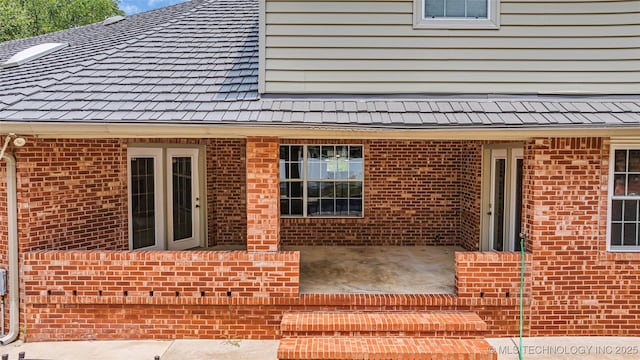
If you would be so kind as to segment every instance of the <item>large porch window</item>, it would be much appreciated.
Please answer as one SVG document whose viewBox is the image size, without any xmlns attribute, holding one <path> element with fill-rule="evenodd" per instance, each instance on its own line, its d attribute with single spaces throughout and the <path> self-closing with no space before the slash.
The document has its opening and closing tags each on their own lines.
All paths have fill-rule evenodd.
<svg viewBox="0 0 640 360">
<path fill-rule="evenodd" d="M 280 210 L 282 216 L 290 216 L 361 217 L 363 213 L 363 145 L 280 145 Z"/>
<path fill-rule="evenodd" d="M 640 147 L 635 147 L 619 145 L 613 145 L 610 164 L 609 209 L 609 232 L 608 241 L 609 249 L 613 251 L 640 251 Z"/>
</svg>

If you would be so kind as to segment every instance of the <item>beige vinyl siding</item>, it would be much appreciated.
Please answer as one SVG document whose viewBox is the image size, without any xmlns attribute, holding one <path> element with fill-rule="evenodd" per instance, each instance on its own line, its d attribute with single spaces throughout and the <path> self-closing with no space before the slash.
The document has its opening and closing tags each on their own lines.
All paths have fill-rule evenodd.
<svg viewBox="0 0 640 360">
<path fill-rule="evenodd" d="M 262 89 L 268 93 L 563 93 L 640 93 L 640 1 L 536 0 L 501 0 L 500 28 L 496 30 L 441 30 L 413 28 L 413 2 L 404 0 L 366 1 L 309 1 L 299 0 L 281 1 L 265 0 L 266 13 L 263 18 L 265 39 L 261 72 Z"/>
</svg>

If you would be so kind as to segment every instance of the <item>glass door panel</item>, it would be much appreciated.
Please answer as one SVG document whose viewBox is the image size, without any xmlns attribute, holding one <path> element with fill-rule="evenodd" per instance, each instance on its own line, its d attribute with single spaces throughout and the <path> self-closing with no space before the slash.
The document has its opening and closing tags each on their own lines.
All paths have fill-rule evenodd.
<svg viewBox="0 0 640 360">
<path fill-rule="evenodd" d="M 198 177 L 197 171 L 198 165 L 197 157 L 198 153 L 198 149 L 167 149 L 167 157 L 168 183 L 167 190 L 168 208 L 169 249 L 185 249 L 199 246 L 199 216 Z"/>
<path fill-rule="evenodd" d="M 192 161 L 192 157 L 174 157 L 172 161 L 172 175 L 173 179 L 172 184 L 173 206 L 172 220 L 173 222 L 173 241 L 180 240 L 193 236 L 193 208 L 192 185 L 192 172 L 191 174 Z"/>
<path fill-rule="evenodd" d="M 492 219 L 492 250 L 503 251 L 504 237 L 505 204 L 506 176 L 506 159 L 502 158 L 496 158 L 493 162 L 492 176 L 493 180 L 492 189 L 493 190 L 491 215 Z"/>
<path fill-rule="evenodd" d="M 514 168 L 515 175 L 512 181 L 514 184 L 512 191 L 513 197 L 512 201 L 513 205 L 513 213 L 512 226 L 513 230 L 511 236 L 513 242 L 512 251 L 521 251 L 520 240 L 520 235 L 522 231 L 522 201 L 523 191 L 522 186 L 523 182 L 523 159 L 521 158 L 515 158 L 515 170 Z"/>
<path fill-rule="evenodd" d="M 162 153 L 156 149 L 135 149 L 129 149 L 128 156 L 130 198 L 129 202 L 130 214 L 129 223 L 130 249 L 147 249 L 162 248 L 163 242 L 163 231 L 162 227 L 163 213 L 161 198 L 162 191 L 162 177 L 160 172 Z"/>
</svg>

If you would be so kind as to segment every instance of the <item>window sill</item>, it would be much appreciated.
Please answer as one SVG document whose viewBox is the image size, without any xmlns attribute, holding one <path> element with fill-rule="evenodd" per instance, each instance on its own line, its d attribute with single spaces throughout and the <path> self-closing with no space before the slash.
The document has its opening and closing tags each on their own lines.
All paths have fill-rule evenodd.
<svg viewBox="0 0 640 360">
<path fill-rule="evenodd" d="M 281 215 L 279 219 L 294 220 L 306 220 L 321 219 L 327 220 L 325 219 L 346 220 L 353 220 L 364 219 L 364 216 L 305 216 L 285 216 Z"/>
<path fill-rule="evenodd" d="M 640 262 L 640 250 L 611 250 L 601 253 L 600 259 L 604 261 L 613 261 L 611 262 L 620 261 L 636 261 Z"/>
<path fill-rule="evenodd" d="M 490 19 L 433 19 L 421 18 L 423 19 L 414 19 L 413 29 L 451 29 L 453 30 L 458 29 L 475 29 L 496 30 L 500 28 L 499 22 Z"/>
</svg>

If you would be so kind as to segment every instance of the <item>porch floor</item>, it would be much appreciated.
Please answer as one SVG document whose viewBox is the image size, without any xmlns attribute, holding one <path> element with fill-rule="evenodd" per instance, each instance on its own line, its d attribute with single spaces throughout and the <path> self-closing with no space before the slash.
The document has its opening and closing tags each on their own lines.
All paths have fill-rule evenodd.
<svg viewBox="0 0 640 360">
<path fill-rule="evenodd" d="M 341 246 L 326 247 L 310 246 L 286 247 L 286 250 L 296 250 L 301 252 L 300 269 L 300 293 L 330 293 L 407 294 L 454 294 L 455 289 L 454 251 L 464 251 L 464 248 L 453 246 L 359 246 L 355 247 Z"/>
</svg>

